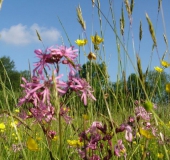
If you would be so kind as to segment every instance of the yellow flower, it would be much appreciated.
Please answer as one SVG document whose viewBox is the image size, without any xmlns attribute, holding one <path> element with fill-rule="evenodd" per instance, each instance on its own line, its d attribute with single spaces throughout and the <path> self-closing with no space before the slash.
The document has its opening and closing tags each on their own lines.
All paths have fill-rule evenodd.
<svg viewBox="0 0 170 160">
<path fill-rule="evenodd" d="M 4 123 L 0 123 L 0 129 L 4 130 L 5 128 L 5 124 Z"/>
<path fill-rule="evenodd" d="M 167 83 L 166 86 L 166 92 L 170 93 L 170 83 Z"/>
<path fill-rule="evenodd" d="M 78 39 L 74 42 L 79 46 L 83 46 L 86 45 L 88 41 L 86 40 L 88 39 L 84 39 L 80 40 L 82 39 Z"/>
<path fill-rule="evenodd" d="M 100 35 L 95 34 L 95 36 L 91 36 L 92 43 L 96 45 L 98 45 L 102 42 L 103 42 L 104 39 L 99 36 Z"/>
<path fill-rule="evenodd" d="M 5 128 L 5 124 L 4 123 L 0 123 L 0 132 L 4 132 Z"/>
<path fill-rule="evenodd" d="M 163 72 L 163 69 L 157 66 L 158 67 L 154 67 L 155 70 L 160 73 Z"/>
<path fill-rule="evenodd" d="M 51 140 L 56 141 L 58 140 L 58 136 L 53 136 L 55 137 Z"/>
<path fill-rule="evenodd" d="M 82 116 L 85 121 L 89 120 L 89 118 L 87 114 L 83 114 Z"/>
<path fill-rule="evenodd" d="M 19 121 L 14 121 L 10 123 L 10 126 L 15 128 L 17 126 L 18 122 Z"/>
<path fill-rule="evenodd" d="M 162 159 L 164 155 L 162 153 L 158 153 L 157 156 L 159 159 Z"/>
<path fill-rule="evenodd" d="M 94 53 L 90 52 L 88 56 L 87 56 L 89 60 L 93 60 L 91 59 L 96 60 L 96 55 Z"/>
<path fill-rule="evenodd" d="M 19 109 L 15 109 L 15 112 L 18 113 L 21 111 Z"/>
<path fill-rule="evenodd" d="M 74 147 L 78 147 L 83 146 L 83 142 L 80 142 L 80 140 L 67 140 L 67 144 L 68 142 L 69 146 Z"/>
<path fill-rule="evenodd" d="M 27 146 L 29 150 L 33 151 L 37 151 L 38 149 L 38 145 L 34 139 L 30 137 L 29 137 L 27 141 Z"/>
<path fill-rule="evenodd" d="M 139 130 L 140 134 L 148 139 L 154 138 L 153 134 L 149 131 L 147 130 L 145 130 L 141 128 Z"/>
<path fill-rule="evenodd" d="M 165 61 L 161 61 L 161 65 L 166 68 L 170 66 L 170 64 L 169 63 Z"/>
</svg>

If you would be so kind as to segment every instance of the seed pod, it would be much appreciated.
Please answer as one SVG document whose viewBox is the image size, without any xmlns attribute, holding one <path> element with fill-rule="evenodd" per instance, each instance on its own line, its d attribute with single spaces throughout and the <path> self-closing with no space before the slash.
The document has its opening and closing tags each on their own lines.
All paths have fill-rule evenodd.
<svg viewBox="0 0 170 160">
<path fill-rule="evenodd" d="M 83 19 L 82 13 L 80 5 L 76 8 L 77 12 L 78 21 L 84 30 L 86 30 L 86 25 L 84 20 Z"/>
<path fill-rule="evenodd" d="M 132 14 L 134 6 L 134 0 L 131 0 L 130 11 L 131 9 L 131 14 Z"/>
<path fill-rule="evenodd" d="M 40 36 L 40 35 L 36 29 L 36 33 L 39 40 L 42 41 L 41 37 Z"/>
<path fill-rule="evenodd" d="M 131 14 L 131 8 L 129 4 L 129 1 L 128 0 L 124 0 L 124 1 L 126 8 L 127 11 L 130 16 Z"/>
<path fill-rule="evenodd" d="M 139 34 L 139 38 L 140 42 L 142 38 L 142 32 L 143 34 L 142 27 L 142 22 L 140 21 Z"/>
<path fill-rule="evenodd" d="M 146 18 L 149 26 L 149 30 L 153 41 L 154 42 L 154 46 L 157 46 L 156 37 L 155 36 L 155 32 L 151 21 L 147 13 L 146 14 Z"/>
<path fill-rule="evenodd" d="M 121 16 L 120 23 L 120 27 L 121 33 L 123 36 L 124 32 L 125 23 L 124 14 L 123 8 L 122 6 Z"/>
<path fill-rule="evenodd" d="M 165 34 L 163 34 L 164 40 L 166 44 L 167 46 L 168 44 L 167 39 Z"/>
</svg>

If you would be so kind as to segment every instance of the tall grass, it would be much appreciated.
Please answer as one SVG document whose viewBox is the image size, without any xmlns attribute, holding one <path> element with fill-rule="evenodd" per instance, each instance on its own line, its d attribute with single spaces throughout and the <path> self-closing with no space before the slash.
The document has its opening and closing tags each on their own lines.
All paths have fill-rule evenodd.
<svg viewBox="0 0 170 160">
<path fill-rule="evenodd" d="M 113 5 L 114 1 L 109 0 L 109 13 L 113 19 L 109 20 L 102 10 L 100 5 L 100 1 L 92 1 L 93 6 L 97 11 L 100 27 L 100 33 L 94 34 L 93 32 L 94 40 L 98 36 L 104 39 L 104 41 L 95 44 L 87 37 L 85 20 L 83 18 L 83 12 L 80 5 L 77 9 L 78 24 L 82 29 L 79 39 L 84 39 L 84 37 L 88 39 L 88 46 L 92 46 L 90 50 L 97 58 L 89 58 L 87 53 L 88 49 L 84 46 L 79 46 L 79 56 L 83 51 L 86 63 L 82 66 L 83 69 L 77 72 L 78 76 L 83 76 L 92 87 L 94 91 L 93 93 L 96 98 L 96 102 L 88 99 L 87 105 L 84 104 L 77 93 L 70 90 L 64 95 L 60 96 L 56 88 L 54 72 L 52 75 L 52 83 L 53 87 L 50 90 L 50 102 L 55 109 L 54 118 L 48 122 L 43 119 L 38 121 L 34 115 L 30 113 L 31 109 L 31 105 L 24 104 L 17 110 L 18 99 L 23 97 L 23 93 L 15 93 L 12 88 L 7 88 L 4 83 L 0 78 L 0 85 L 2 89 L 0 93 L 1 98 L 0 103 L 1 110 L 0 119 L 0 148 L 1 152 L 0 159 L 9 159 L 13 160 L 18 159 L 52 159 L 67 159 L 116 159 L 169 159 L 170 149 L 170 139 L 169 134 L 170 130 L 169 107 L 169 103 L 163 104 L 158 104 L 155 110 L 154 93 L 159 90 L 161 96 L 160 83 L 162 71 L 154 81 L 154 88 L 149 90 L 146 82 L 147 78 L 148 70 L 144 71 L 140 54 L 136 54 L 135 44 L 133 29 L 133 14 L 134 1 L 129 2 L 128 0 L 122 1 L 121 15 L 120 22 L 120 27 L 117 27 L 114 12 Z M 105 34 L 104 23 L 110 27 L 116 40 L 117 54 L 117 59 L 111 59 L 111 63 L 118 62 L 118 73 L 114 76 L 118 78 L 115 83 L 112 83 L 108 73 L 109 68 L 104 38 Z M 159 55 L 155 29 L 148 15 L 146 13 L 146 20 L 148 24 L 150 35 L 153 41 L 151 45 L 157 52 L 160 62 L 162 57 Z M 129 24 L 128 39 L 126 43 L 125 38 L 125 14 L 128 16 Z M 126 69 L 130 64 L 135 72 L 134 76 L 129 77 L 129 81 L 127 81 L 127 76 Z M 158 15 L 161 10 L 163 25 L 165 25 L 163 14 L 162 2 L 158 0 Z M 130 45 L 129 41 L 131 41 L 135 61 L 133 61 L 128 51 L 128 46 L 126 44 Z M 139 31 L 139 46 L 138 50 L 140 51 L 140 42 L 142 38 L 142 22 L 140 22 Z M 70 41 L 68 34 L 59 17 L 58 20 L 62 26 L 70 45 L 74 43 Z M 59 68 L 58 63 L 55 67 L 57 76 L 59 76 L 58 72 Z M 44 68 L 45 73 L 48 80 L 50 73 Z M 67 61 L 75 67 L 74 62 L 67 58 Z M 36 30 L 39 41 L 42 41 L 41 36 Z M 165 42 L 168 50 L 168 42 L 164 33 Z M 66 123 L 71 116 L 72 122 Z M 26 113 L 28 117 L 24 117 L 21 113 Z M 6 72 L 6 76 L 9 82 L 11 81 Z M 163 71 L 167 68 L 162 65 Z M 163 56 L 163 60 L 168 51 Z M 152 62 L 152 52 L 150 56 Z M 64 107 L 61 113 L 61 110 Z"/>
</svg>

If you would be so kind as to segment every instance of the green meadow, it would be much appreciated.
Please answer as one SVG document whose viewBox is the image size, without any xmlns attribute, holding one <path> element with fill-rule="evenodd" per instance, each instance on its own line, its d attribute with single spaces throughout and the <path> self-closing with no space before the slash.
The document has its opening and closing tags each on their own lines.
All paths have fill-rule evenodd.
<svg viewBox="0 0 170 160">
<path fill-rule="evenodd" d="M 30 69 L 20 72 L 15 69 L 15 62 L 9 57 L 4 56 L 0 58 L 0 160 L 105 160 L 159 160 L 157 159 L 170 160 L 170 154 L 170 77 L 168 70 L 170 66 L 169 55 L 169 48 L 167 35 L 163 34 L 162 40 L 166 47 L 163 54 L 158 52 L 159 48 L 159 43 L 157 42 L 156 27 L 160 22 L 163 26 L 168 19 L 164 19 L 163 13 L 162 0 L 156 1 L 158 8 L 155 16 L 161 15 L 160 20 L 153 23 L 146 10 L 145 17 L 145 22 L 140 21 L 138 28 L 138 39 L 134 39 L 133 19 L 135 4 L 134 0 L 123 0 L 119 22 L 114 19 L 114 9 L 110 0 L 105 3 L 110 3 L 109 13 L 113 20 L 103 13 L 100 4 L 100 0 L 91 0 L 91 6 L 97 10 L 97 15 L 100 31 L 95 32 L 95 27 L 91 36 L 87 36 L 86 31 L 87 25 L 83 15 L 87 14 L 81 9 L 81 5 L 77 6 L 75 11 L 77 15 L 77 23 L 83 31 L 75 42 L 70 41 L 68 32 L 58 16 L 58 20 L 63 29 L 69 45 L 54 46 L 44 49 L 44 44 L 40 33 L 36 29 L 37 38 L 42 45 L 42 49 L 35 49 L 35 64 L 29 64 Z M 116 43 L 112 45 L 117 51 L 109 63 L 117 63 L 117 71 L 109 72 L 108 58 L 106 53 L 105 36 L 105 31 L 104 24 L 112 31 L 110 35 L 115 37 Z M 143 36 L 143 24 L 146 22 L 150 40 L 150 46 L 151 50 L 148 56 L 150 61 L 145 70 L 143 64 L 145 60 L 141 58 L 140 48 L 142 48 L 141 41 L 148 41 Z M 152 68 L 151 66 L 153 54 L 158 55 L 159 63 Z M 61 73 L 61 67 L 67 68 L 67 73 Z M 127 67 L 132 66 L 132 72 L 127 74 Z M 110 74 L 114 74 L 115 82 L 110 78 Z M 84 63 L 80 59 L 80 55 L 84 55 Z M 135 48 L 134 43 L 137 41 L 139 48 Z M 62 74 L 66 74 L 67 79 L 62 79 Z M 163 29 L 161 33 L 167 33 Z M 131 51 L 134 54 L 132 59 Z M 128 48 L 132 48 L 129 52 Z"/>
</svg>

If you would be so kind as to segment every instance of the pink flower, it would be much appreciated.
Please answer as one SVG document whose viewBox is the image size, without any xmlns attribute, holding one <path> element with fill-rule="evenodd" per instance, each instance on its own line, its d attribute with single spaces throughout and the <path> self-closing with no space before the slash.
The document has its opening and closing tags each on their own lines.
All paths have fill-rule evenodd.
<svg viewBox="0 0 170 160">
<path fill-rule="evenodd" d="M 86 134 L 89 133 L 93 134 L 97 133 L 98 128 L 103 128 L 103 126 L 101 122 L 96 121 L 95 120 L 87 131 L 86 129 Z"/>
<path fill-rule="evenodd" d="M 32 82 L 27 82 L 25 78 L 22 78 L 22 79 L 25 83 L 26 84 L 21 84 L 21 88 L 22 86 L 25 90 L 24 91 L 26 95 L 25 96 L 25 97 L 19 99 L 18 107 L 19 106 L 20 106 L 24 103 L 29 102 L 33 103 L 36 106 L 38 106 L 38 103 L 41 99 L 43 103 L 47 102 L 47 104 L 50 104 L 50 89 L 55 86 L 56 86 L 56 90 L 60 93 L 58 94 L 63 94 L 65 93 L 64 88 L 63 90 L 61 89 L 65 87 L 68 85 L 65 83 L 58 80 L 63 76 L 61 75 L 57 77 L 56 76 L 54 80 L 56 83 L 54 86 L 52 77 L 47 80 L 41 79 L 40 78 L 35 76 L 33 77 L 32 78 Z"/>
<path fill-rule="evenodd" d="M 115 144 L 114 150 L 114 154 L 119 157 L 123 154 L 126 158 L 126 149 L 124 145 L 122 144 L 122 140 L 118 140 L 118 142 L 116 146 Z"/>
<path fill-rule="evenodd" d="M 67 124 L 69 124 L 71 122 L 72 118 L 69 116 L 68 115 L 68 111 L 69 113 L 70 109 L 65 107 L 61 107 L 60 110 L 60 114 L 59 112 L 60 116 L 62 116 Z"/>
<path fill-rule="evenodd" d="M 132 132 L 132 130 L 130 126 L 129 125 L 125 127 L 125 131 L 126 129 L 125 134 L 125 139 L 130 142 L 132 142 L 133 137 Z"/>
<path fill-rule="evenodd" d="M 148 121 L 149 119 L 150 121 L 150 114 L 141 106 L 137 107 L 135 109 L 135 114 L 137 118 L 141 117 L 143 119 Z"/>
<path fill-rule="evenodd" d="M 91 87 L 85 79 L 78 78 L 74 77 L 73 76 L 70 83 L 69 81 L 70 85 L 70 88 L 75 91 L 78 95 L 81 95 L 81 100 L 85 101 L 84 102 L 84 105 L 87 105 L 87 97 L 89 97 L 94 100 L 96 101 L 96 99 L 93 95 L 92 92 L 94 91 L 91 91 Z"/>
<path fill-rule="evenodd" d="M 47 122 L 49 122 L 53 119 L 54 113 L 55 108 L 52 106 L 48 106 L 46 105 L 42 102 L 40 102 L 39 106 L 35 108 L 30 108 L 30 111 L 35 119 L 39 122 L 42 122 L 44 120 Z"/>
</svg>

